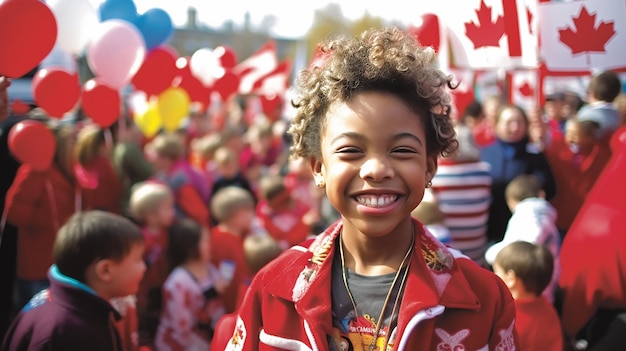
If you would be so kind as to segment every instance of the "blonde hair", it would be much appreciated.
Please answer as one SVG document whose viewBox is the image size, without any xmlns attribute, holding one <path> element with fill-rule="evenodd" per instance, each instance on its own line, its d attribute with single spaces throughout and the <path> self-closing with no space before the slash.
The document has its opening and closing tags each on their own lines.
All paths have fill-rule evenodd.
<svg viewBox="0 0 626 351">
<path fill-rule="evenodd" d="M 224 222 L 233 216 L 238 210 L 245 209 L 254 209 L 255 202 L 251 194 L 244 189 L 236 186 L 228 186 L 219 190 L 218 190 L 211 200 L 211 212 L 218 222 Z"/>
<path fill-rule="evenodd" d="M 193 145 L 194 151 L 204 159 L 208 160 L 214 158 L 217 150 L 222 146 L 222 142 L 220 134 L 216 133 L 214 134 L 210 134 L 194 140 Z"/>
<path fill-rule="evenodd" d="M 251 235 L 244 239 L 244 255 L 249 268 L 252 273 L 256 273 L 267 264 L 277 257 L 283 252 L 278 242 L 269 235 Z"/>
<path fill-rule="evenodd" d="M 153 182 L 141 182 L 133 186 L 131 190 L 131 194 L 129 202 L 130 215 L 138 221 L 144 221 L 149 214 L 154 213 L 165 200 L 173 197 L 172 191 L 164 184 Z"/>
<path fill-rule="evenodd" d="M 228 165 L 229 164 L 237 160 L 237 156 L 234 151 L 227 147 L 223 146 L 221 146 L 216 150 L 214 158 L 216 164 L 220 166 Z"/>
<path fill-rule="evenodd" d="M 186 151 L 185 148 L 185 144 L 180 134 L 172 133 L 166 134 L 161 134 L 155 137 L 147 146 L 148 150 L 154 152 L 158 156 L 166 158 L 172 160 L 178 160 L 184 156 Z"/>
<path fill-rule="evenodd" d="M 98 156 L 100 147 L 105 144 L 106 141 L 103 129 L 94 124 L 83 127 L 78 133 L 76 143 L 74 150 L 74 156 L 78 163 L 84 166 L 90 163 Z"/>
</svg>

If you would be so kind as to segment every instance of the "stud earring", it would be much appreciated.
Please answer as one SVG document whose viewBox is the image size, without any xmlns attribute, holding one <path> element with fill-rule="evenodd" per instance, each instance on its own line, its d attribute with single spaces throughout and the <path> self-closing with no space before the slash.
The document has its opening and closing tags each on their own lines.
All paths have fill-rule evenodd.
<svg viewBox="0 0 626 351">
<path fill-rule="evenodd" d="M 320 181 L 316 183 L 316 186 L 319 188 L 323 188 L 325 187 L 325 183 L 324 180 L 320 180 Z"/>
<path fill-rule="evenodd" d="M 431 188 L 432 186 L 432 182 L 433 181 L 429 180 L 426 182 L 426 188 Z"/>
</svg>

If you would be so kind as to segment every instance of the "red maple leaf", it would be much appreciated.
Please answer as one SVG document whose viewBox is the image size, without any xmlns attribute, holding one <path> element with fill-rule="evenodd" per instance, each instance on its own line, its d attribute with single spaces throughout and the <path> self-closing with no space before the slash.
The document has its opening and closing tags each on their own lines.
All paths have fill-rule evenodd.
<svg viewBox="0 0 626 351">
<path fill-rule="evenodd" d="M 573 18 L 575 30 L 568 27 L 559 30 L 559 40 L 569 47 L 572 51 L 572 55 L 584 52 L 605 52 L 605 45 L 616 33 L 614 29 L 614 21 L 600 21 L 597 27 L 595 25 L 596 13 L 590 14 L 584 5 L 577 17 Z"/>
<path fill-rule="evenodd" d="M 529 81 L 525 81 L 523 85 L 521 85 L 518 89 L 519 92 L 522 96 L 529 97 L 533 96 L 534 92 L 534 90 L 532 86 L 527 82 Z"/>
<path fill-rule="evenodd" d="M 474 49 L 485 47 L 499 47 L 498 42 L 505 32 L 504 24 L 504 20 L 502 16 L 498 16 L 494 22 L 492 22 L 492 8 L 487 6 L 483 0 L 481 0 L 481 4 L 479 9 L 476 12 L 478 20 L 478 25 L 473 22 L 465 22 L 465 34 L 474 43 Z"/>
</svg>

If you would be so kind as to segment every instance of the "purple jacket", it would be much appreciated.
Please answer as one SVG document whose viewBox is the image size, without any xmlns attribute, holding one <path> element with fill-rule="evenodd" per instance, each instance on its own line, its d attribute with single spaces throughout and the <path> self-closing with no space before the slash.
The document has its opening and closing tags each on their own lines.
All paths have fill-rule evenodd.
<svg viewBox="0 0 626 351">
<path fill-rule="evenodd" d="M 62 350 L 66 351 L 91 350 L 113 351 L 122 350 L 120 338 L 113 322 L 120 319 L 119 313 L 105 300 L 96 295 L 94 291 L 84 284 L 60 273 L 56 266 L 52 266 L 49 272 L 50 288 L 36 294 L 17 316 L 5 337 L 1 351 Z"/>
</svg>

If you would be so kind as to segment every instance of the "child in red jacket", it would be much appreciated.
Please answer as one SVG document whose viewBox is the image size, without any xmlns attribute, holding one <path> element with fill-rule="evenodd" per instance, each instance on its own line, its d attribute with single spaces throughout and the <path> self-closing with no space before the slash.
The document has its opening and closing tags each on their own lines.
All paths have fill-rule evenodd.
<svg viewBox="0 0 626 351">
<path fill-rule="evenodd" d="M 493 265 L 494 271 L 506 284 L 515 299 L 516 313 L 516 330 L 520 339 L 521 350 L 563 351 L 563 333 L 559 317 L 556 310 L 552 304 L 542 293 L 550 283 L 552 279 L 554 266 L 554 259 L 549 249 L 545 246 L 523 241 L 517 241 L 509 244 L 500 250 L 496 257 Z"/>
<path fill-rule="evenodd" d="M 310 208 L 291 196 L 290 192 L 285 185 L 284 180 L 282 176 L 265 176 L 260 183 L 260 190 L 261 200 L 257 206 L 257 215 L 263 228 L 265 228 L 269 235 L 280 244 L 281 248 L 285 249 L 298 244 L 305 240 L 311 233 L 311 225 L 314 221 L 309 213 Z"/>
<path fill-rule="evenodd" d="M 217 220 L 217 224 L 211 231 L 211 262 L 218 267 L 229 283 L 224 294 L 224 301 L 227 313 L 233 312 L 237 309 L 238 293 L 241 285 L 250 278 L 249 270 L 244 256 L 243 243 L 246 236 L 250 234 L 255 215 L 254 200 L 248 191 L 236 186 L 228 186 L 218 191 L 211 200 L 211 210 Z"/>
<path fill-rule="evenodd" d="M 52 253 L 52 247 L 58 231 L 65 222 L 76 212 L 89 207 L 85 200 L 84 191 L 75 180 L 73 170 L 74 159 L 72 155 L 75 142 L 75 131 L 73 126 L 68 125 L 52 128 L 56 138 L 56 150 L 53 163 L 48 170 L 38 171 L 27 165 L 21 166 L 6 196 L 6 221 L 18 227 L 18 253 L 17 264 L 18 310 L 35 294 L 48 286 L 47 271 L 53 262 Z"/>
</svg>

